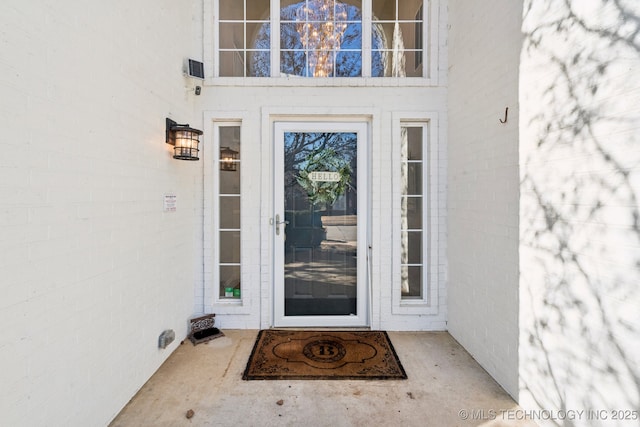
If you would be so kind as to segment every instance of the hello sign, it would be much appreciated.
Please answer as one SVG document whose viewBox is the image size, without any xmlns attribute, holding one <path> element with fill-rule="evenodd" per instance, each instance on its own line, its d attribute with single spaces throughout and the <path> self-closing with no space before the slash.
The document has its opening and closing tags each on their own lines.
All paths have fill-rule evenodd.
<svg viewBox="0 0 640 427">
<path fill-rule="evenodd" d="M 313 171 L 315 172 L 310 172 L 308 176 L 311 181 L 322 182 L 340 182 L 340 172 L 318 171 Z"/>
</svg>

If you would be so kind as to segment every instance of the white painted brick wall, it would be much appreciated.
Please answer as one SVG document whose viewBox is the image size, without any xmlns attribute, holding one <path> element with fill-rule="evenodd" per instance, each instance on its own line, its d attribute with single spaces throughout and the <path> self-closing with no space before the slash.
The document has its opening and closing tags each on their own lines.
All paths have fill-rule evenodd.
<svg viewBox="0 0 640 427">
<path fill-rule="evenodd" d="M 171 159 L 170 148 L 164 144 L 164 117 L 201 126 L 201 110 L 224 115 L 236 110 L 247 124 L 243 132 L 254 150 L 246 159 L 269 180 L 271 175 L 257 149 L 269 143 L 269 129 L 264 126 L 263 106 L 299 112 L 296 106 L 310 99 L 323 107 L 314 113 L 342 116 L 350 112 L 364 112 L 374 118 L 372 203 L 376 204 L 374 235 L 375 272 L 374 291 L 381 297 L 374 310 L 375 326 L 388 329 L 444 329 L 446 316 L 444 281 L 438 281 L 440 311 L 434 316 L 391 316 L 389 242 L 392 237 L 391 212 L 384 210 L 392 197 L 390 151 L 392 113 L 436 112 L 441 119 L 438 135 L 443 160 L 446 155 L 446 90 L 442 87 L 418 87 L 382 88 L 373 80 L 368 87 L 207 87 L 196 100 L 189 91 L 193 84 L 181 76 L 185 56 L 199 57 L 198 46 L 202 40 L 201 5 L 194 1 L 191 8 L 165 1 L 145 1 L 119 7 L 54 3 L 25 4 L 14 2 L 0 6 L 0 109 L 4 139 L 0 141 L 0 268 L 2 272 L 0 318 L 7 331 L 0 341 L 0 355 L 4 365 L 0 406 L 4 421 L 11 425 L 102 425 L 108 422 L 166 358 L 185 334 L 190 315 L 213 309 L 207 302 L 209 268 L 201 255 L 211 248 L 201 234 L 213 206 L 205 197 L 207 140 L 211 135 L 204 136 L 202 163 L 181 162 Z M 248 292 L 253 311 L 220 313 L 220 327 L 250 328 L 268 325 L 271 311 L 271 272 L 267 264 L 249 264 L 245 273 L 249 283 L 260 283 Z M 260 241 L 247 241 L 250 258 L 271 259 L 266 241 L 269 212 L 257 196 L 247 212 L 248 232 L 260 231 Z M 175 329 L 178 341 L 165 351 L 156 350 L 158 334 L 165 328 Z M 178 197 L 178 212 L 162 213 L 162 194 L 175 193 Z M 444 25 L 439 26 L 438 57 L 446 59 Z M 441 61 L 436 81 L 446 82 L 446 61 Z M 440 253 L 439 278 L 446 273 L 446 257 Z M 439 22 L 446 22 L 446 9 L 440 7 Z M 445 192 L 443 187 L 438 195 L 444 209 Z M 444 184 L 445 165 L 437 173 Z"/>
<path fill-rule="evenodd" d="M 449 0 L 448 89 L 448 195 L 449 331 L 494 378 L 513 396 L 517 396 L 518 384 L 518 145 L 518 68 L 521 44 L 520 28 L 522 8 L 520 2 L 501 0 L 478 2 Z M 498 123 L 505 115 L 505 107 L 509 108 L 508 123 Z"/>
<path fill-rule="evenodd" d="M 252 296 L 251 308 L 220 304 L 208 307 L 212 300 L 205 299 L 205 311 L 215 312 L 220 326 L 224 328 L 251 328 L 272 326 L 273 295 L 272 238 L 273 228 L 268 224 L 272 215 L 272 171 L 269 160 L 273 155 L 270 147 L 272 135 L 269 122 L 270 115 L 289 116 L 308 114 L 308 118 L 343 118 L 348 115 L 365 120 L 372 117 L 372 130 L 371 163 L 373 167 L 370 194 L 373 211 L 372 215 L 373 271 L 372 289 L 375 297 L 371 327 L 393 330 L 443 330 L 446 326 L 444 267 L 438 272 L 439 280 L 434 280 L 434 286 L 440 286 L 439 311 L 433 315 L 392 315 L 391 286 L 393 273 L 391 260 L 393 256 L 389 242 L 392 238 L 392 171 L 395 167 L 391 162 L 392 143 L 392 113 L 415 119 L 415 112 L 435 112 L 445 117 L 446 91 L 440 87 L 381 88 L 377 87 L 320 87 L 307 86 L 295 87 L 270 87 L 248 85 L 244 86 L 204 86 L 201 96 L 207 120 L 224 120 L 242 117 L 242 141 L 246 150 L 243 154 L 243 166 L 249 171 L 251 181 L 261 185 L 246 197 L 249 203 L 260 202 L 261 209 L 243 209 L 245 222 L 252 226 L 261 237 L 261 244 L 247 249 L 244 271 L 260 281 L 247 281 L 247 286 L 242 292 L 249 291 Z M 437 134 L 442 150 L 446 149 L 446 126 L 440 128 Z M 210 276 L 205 276 L 205 297 L 218 289 L 210 281 Z M 446 178 L 446 167 L 442 163 L 439 179 L 443 186 Z M 210 225 L 211 204 L 206 203 L 205 222 Z M 313 100 L 313 104 L 298 105 L 300 100 Z M 444 202 L 444 186 L 439 197 Z M 440 238 L 444 240 L 444 220 Z M 205 148 L 211 146 L 211 140 L 207 140 Z M 205 161 L 205 172 L 210 166 Z M 209 251 L 205 250 L 206 256 L 211 256 Z"/>
<path fill-rule="evenodd" d="M 613 2 L 594 0 L 579 2 L 529 1 L 525 2 L 523 51 L 520 83 L 521 115 L 520 173 L 521 179 L 520 225 L 520 308 L 520 401 L 525 408 L 555 411 L 588 409 L 606 418 L 585 415 L 575 420 L 575 425 L 633 425 L 638 423 L 632 412 L 640 407 L 640 286 L 640 107 L 640 39 L 637 31 L 640 18 L 640 3 L 631 1 Z"/>
<path fill-rule="evenodd" d="M 273 154 L 271 148 L 273 132 L 269 120 L 271 114 L 289 118 L 306 113 L 309 119 L 356 117 L 364 121 L 371 117 L 372 129 L 371 162 L 373 169 L 370 186 L 370 200 L 372 207 L 373 279 L 372 290 L 375 300 L 372 310 L 372 327 L 394 330 L 446 330 L 446 186 L 446 90 L 443 86 L 446 82 L 446 4 L 442 1 L 432 1 L 436 25 L 434 50 L 437 54 L 438 71 L 430 87 L 399 84 L 393 87 L 382 87 L 381 79 L 358 80 L 331 87 L 311 79 L 289 80 L 271 80 L 266 87 L 263 81 L 231 79 L 204 83 L 199 101 L 204 111 L 205 126 L 213 127 L 212 122 L 239 119 L 242 123 L 242 168 L 249 173 L 242 185 L 256 183 L 254 190 L 243 197 L 243 226 L 252 227 L 260 236 L 259 246 L 249 230 L 243 231 L 243 278 L 256 278 L 243 282 L 243 294 L 252 296 L 250 300 L 243 300 L 241 307 L 235 304 L 213 304 L 217 285 L 212 282 L 213 259 L 218 255 L 212 252 L 211 240 L 213 233 L 211 222 L 214 205 L 205 198 L 204 213 L 204 291 L 197 291 L 196 309 L 203 307 L 205 312 L 215 312 L 218 325 L 223 328 L 264 328 L 273 326 L 273 302 L 272 229 L 268 220 L 273 216 L 272 189 L 273 171 L 270 164 Z M 439 219 L 439 266 L 435 273 L 434 286 L 440 287 L 436 313 L 432 315 L 392 315 L 391 287 L 393 278 L 391 242 L 393 238 L 391 205 L 393 200 L 392 171 L 398 167 L 390 161 L 393 148 L 392 113 L 412 120 L 417 113 L 436 113 L 439 118 L 437 134 L 440 162 L 438 170 L 440 211 L 434 213 Z M 205 25 L 203 42 L 209 71 L 213 70 L 211 25 Z M 212 194 L 211 158 L 204 153 L 205 195 Z M 205 137 L 205 151 L 211 154 L 212 138 Z M 205 4 L 205 15 L 210 12 L 212 2 L 208 0 Z"/>
<path fill-rule="evenodd" d="M 106 425 L 184 338 L 193 303 L 192 286 L 200 273 L 192 266 L 198 255 L 196 238 L 201 222 L 201 164 L 174 161 L 164 140 L 164 119 L 168 116 L 198 127 L 192 97 L 186 92 L 181 63 L 190 54 L 199 54 L 196 36 L 188 28 L 200 19 L 200 5 L 151 0 L 125 3 L 33 2 L 6 1 L 0 5 L 0 209 L 0 322 L 4 327 L 0 345 L 0 411 L 3 425 Z M 167 327 L 176 330 L 177 341 L 164 351 L 156 349 L 158 336 Z M 178 212 L 163 213 L 161 197 L 168 191 L 178 195 Z"/>
</svg>

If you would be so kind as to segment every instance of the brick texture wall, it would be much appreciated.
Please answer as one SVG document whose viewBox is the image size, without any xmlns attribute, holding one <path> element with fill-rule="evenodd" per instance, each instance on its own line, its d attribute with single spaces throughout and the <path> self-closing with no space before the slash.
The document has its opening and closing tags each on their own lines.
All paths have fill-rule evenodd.
<svg viewBox="0 0 640 427">
<path fill-rule="evenodd" d="M 640 309 L 640 132 L 640 3 L 631 1 L 606 1 L 562 2 L 544 1 L 524 1 L 523 43 L 520 86 L 522 110 L 520 156 L 521 171 L 520 248 L 521 283 L 520 394 L 523 407 L 553 410 L 591 410 L 575 420 L 575 425 L 637 425 L 637 411 L 640 406 Z"/>
<path fill-rule="evenodd" d="M 495 0 L 487 2 L 473 2 L 449 0 L 448 148 L 448 195 L 449 331 L 496 380 L 513 396 L 517 396 L 518 290 L 518 69 L 521 42 L 520 29 L 522 6 L 517 1 Z M 500 122 L 508 106 L 508 119 L 505 124 Z"/>
<path fill-rule="evenodd" d="M 166 1 L 108 2 L 8 1 L 0 5 L 0 270 L 0 323 L 4 327 L 0 343 L 0 412 L 3 425 L 106 425 L 186 335 L 187 321 L 193 310 L 194 258 L 197 250 L 196 235 L 201 223 L 200 163 L 174 161 L 164 140 L 165 117 L 198 125 L 182 69 L 183 60 L 198 46 L 191 22 L 200 15 L 187 3 Z M 169 328 L 176 330 L 177 341 L 164 351 L 157 348 L 158 334 Z M 177 195 L 177 212 L 163 212 L 163 196 L 166 192 Z"/>
</svg>

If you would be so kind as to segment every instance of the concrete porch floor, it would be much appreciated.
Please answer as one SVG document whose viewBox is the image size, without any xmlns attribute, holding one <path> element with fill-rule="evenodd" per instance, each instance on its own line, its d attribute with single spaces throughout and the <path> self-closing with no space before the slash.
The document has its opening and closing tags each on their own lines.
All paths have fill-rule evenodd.
<svg viewBox="0 0 640 427">
<path fill-rule="evenodd" d="M 391 340 L 408 376 L 407 380 L 380 381 L 354 380 L 319 380 L 245 381 L 241 378 L 257 334 L 257 330 L 223 330 L 225 336 L 194 346 L 187 339 L 183 342 L 111 423 L 110 427 L 173 426 L 328 426 L 436 426 L 441 427 L 471 425 L 496 426 L 534 426 L 534 422 L 522 420 L 523 412 L 511 398 L 447 332 L 388 332 Z M 194 410 L 192 418 L 185 417 L 188 410 Z"/>
</svg>

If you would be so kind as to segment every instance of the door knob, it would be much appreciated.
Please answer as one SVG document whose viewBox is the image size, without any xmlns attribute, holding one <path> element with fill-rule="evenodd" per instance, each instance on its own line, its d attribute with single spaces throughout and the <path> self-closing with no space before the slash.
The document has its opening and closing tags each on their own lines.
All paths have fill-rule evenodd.
<svg viewBox="0 0 640 427">
<path fill-rule="evenodd" d="M 285 224 L 285 225 L 289 224 L 289 221 L 283 220 L 285 221 L 280 221 L 280 215 L 278 214 L 277 213 L 275 219 L 276 235 L 279 235 L 280 233 L 280 226 L 281 224 Z"/>
</svg>

